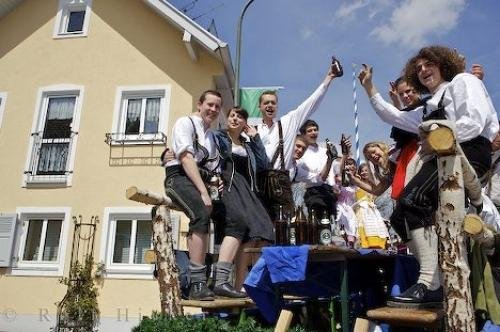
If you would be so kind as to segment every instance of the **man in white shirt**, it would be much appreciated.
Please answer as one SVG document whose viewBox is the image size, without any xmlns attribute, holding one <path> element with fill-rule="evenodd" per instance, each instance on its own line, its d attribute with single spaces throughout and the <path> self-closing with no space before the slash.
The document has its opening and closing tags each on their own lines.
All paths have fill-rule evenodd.
<svg viewBox="0 0 500 332">
<path fill-rule="evenodd" d="M 429 93 L 433 96 L 424 105 L 408 112 L 401 112 L 391 104 L 383 100 L 372 82 L 372 68 L 365 65 L 359 76 L 361 83 L 365 89 L 374 109 L 384 122 L 417 134 L 422 121 L 444 119 L 455 123 L 457 141 L 480 179 L 491 167 L 491 143 L 498 131 L 498 118 L 488 93 L 482 82 L 472 74 L 462 72 L 465 68 L 464 62 L 454 50 L 440 46 L 429 46 L 421 49 L 406 65 L 405 76 L 409 83 L 420 93 Z M 391 224 L 416 256 L 420 263 L 420 275 L 417 283 L 400 295 L 391 298 L 387 305 L 399 306 L 426 307 L 441 305 L 443 295 L 440 280 L 437 256 L 437 235 L 433 228 L 434 221 L 433 217 L 438 205 L 438 193 L 437 160 L 433 157 L 423 164 L 421 168 L 404 187 L 391 218 Z M 482 197 L 468 192 L 471 203 L 480 211 L 482 207 Z"/>
<path fill-rule="evenodd" d="M 285 172 L 293 167 L 293 153 L 295 138 L 300 127 L 318 108 L 331 82 L 335 78 L 334 69 L 330 66 L 328 72 L 323 81 L 315 91 L 301 104 L 295 109 L 290 111 L 279 119 L 277 119 L 278 109 L 278 99 L 275 91 L 267 91 L 263 92 L 259 99 L 259 107 L 263 117 L 262 122 L 256 126 L 265 148 L 268 159 L 272 162 L 271 169 L 278 170 Z M 292 213 L 293 209 L 293 201 L 290 187 L 283 189 L 282 199 L 268 195 L 264 192 L 263 202 L 271 216 L 272 220 L 276 217 L 279 205 L 284 205 L 284 210 L 288 213 Z M 280 131 L 278 122 L 281 122 L 282 134 L 282 155 L 275 157 L 275 153 L 279 153 Z M 266 174 L 261 174 L 260 178 L 266 177 Z"/>
<path fill-rule="evenodd" d="M 336 197 L 333 192 L 333 186 L 335 183 L 334 167 L 330 167 L 327 171 L 328 176 L 324 180 L 320 177 L 310 178 L 304 180 L 306 187 L 306 192 L 304 198 L 305 203 L 309 211 L 314 209 L 316 217 L 320 219 L 326 211 L 328 217 L 336 215 Z M 297 167 L 306 172 L 318 174 L 323 170 L 328 158 L 327 153 L 327 149 L 318 145 L 317 140 L 319 133 L 319 125 L 313 120 L 308 120 L 300 127 L 300 132 L 304 137 L 308 143 L 308 147 L 301 159 L 297 162 Z"/>
</svg>

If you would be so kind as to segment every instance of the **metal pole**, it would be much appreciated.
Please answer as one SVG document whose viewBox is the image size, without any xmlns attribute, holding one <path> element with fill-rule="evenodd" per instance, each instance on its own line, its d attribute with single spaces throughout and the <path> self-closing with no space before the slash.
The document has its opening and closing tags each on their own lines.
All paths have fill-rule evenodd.
<svg viewBox="0 0 500 332">
<path fill-rule="evenodd" d="M 240 77 L 240 70 L 241 48 L 241 31 L 243 19 L 244 16 L 246 11 L 251 4 L 254 0 L 249 0 L 244 7 L 240 16 L 237 28 L 237 39 L 236 62 L 236 72 L 234 92 L 234 106 L 238 106 L 239 105 L 239 101 Z"/>
</svg>

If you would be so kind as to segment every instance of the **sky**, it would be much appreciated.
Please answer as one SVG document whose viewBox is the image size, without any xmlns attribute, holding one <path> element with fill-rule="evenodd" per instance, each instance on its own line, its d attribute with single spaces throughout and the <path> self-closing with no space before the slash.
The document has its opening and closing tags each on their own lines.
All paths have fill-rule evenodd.
<svg viewBox="0 0 500 332">
<path fill-rule="evenodd" d="M 352 64 L 356 64 L 356 76 L 363 62 L 374 67 L 374 82 L 384 98 L 388 99 L 389 82 L 399 76 L 407 60 L 422 47 L 437 44 L 455 48 L 466 57 L 468 70 L 473 63 L 482 64 L 485 70 L 484 82 L 499 114 L 500 108 L 500 50 L 500 1 L 494 0 L 469 1 L 465 0 L 255 0 L 245 14 L 242 31 L 240 81 L 241 87 L 272 86 L 283 86 L 279 93 L 279 114 L 284 114 L 298 105 L 312 93 L 323 79 L 328 69 L 333 54 L 340 59 L 344 68 L 344 76 L 334 80 L 319 108 L 311 117 L 319 123 L 321 140 L 328 138 L 338 143 L 342 132 L 354 136 L 354 120 Z M 236 61 L 236 33 L 239 16 L 247 0 L 169 0 L 178 9 L 186 8 L 186 14 L 206 29 L 214 18 L 219 38 L 229 44 L 234 65 Z M 371 108 L 363 88 L 357 83 L 360 140 L 361 146 L 369 141 L 380 140 L 391 143 L 389 136 L 390 126 L 382 122 Z"/>
</svg>

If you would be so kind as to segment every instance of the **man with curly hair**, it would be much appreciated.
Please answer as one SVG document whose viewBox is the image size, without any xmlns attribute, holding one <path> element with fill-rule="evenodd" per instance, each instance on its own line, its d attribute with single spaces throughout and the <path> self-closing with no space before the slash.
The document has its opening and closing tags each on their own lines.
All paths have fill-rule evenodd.
<svg viewBox="0 0 500 332">
<path fill-rule="evenodd" d="M 409 112 L 401 112 L 391 104 L 383 100 L 372 82 L 372 68 L 366 65 L 358 76 L 369 97 L 372 106 L 383 121 L 407 131 L 417 133 L 420 124 L 424 121 L 432 119 L 446 119 L 455 123 L 457 140 L 479 178 L 483 177 L 491 166 L 491 143 L 499 129 L 497 115 L 486 88 L 477 77 L 469 73 L 465 73 L 465 59 L 455 50 L 441 46 L 431 46 L 423 48 L 407 62 L 404 72 L 405 80 L 421 94 L 430 94 L 431 98 L 424 105 Z M 433 217 L 438 205 L 438 182 L 436 157 L 427 160 L 416 174 L 406 185 L 400 196 L 390 222 L 420 262 L 420 274 L 417 283 L 399 296 L 392 297 L 389 305 L 412 307 L 425 307 L 440 306 L 443 299 L 437 255 L 437 235 L 433 227 Z M 482 197 L 471 198 L 471 204 L 477 207 L 478 213 L 482 208 Z"/>
</svg>

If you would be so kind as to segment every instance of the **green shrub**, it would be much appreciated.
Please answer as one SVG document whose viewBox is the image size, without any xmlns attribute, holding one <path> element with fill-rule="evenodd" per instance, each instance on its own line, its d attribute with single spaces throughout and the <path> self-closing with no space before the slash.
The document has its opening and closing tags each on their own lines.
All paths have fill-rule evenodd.
<svg viewBox="0 0 500 332">
<path fill-rule="evenodd" d="M 270 332 L 274 331 L 274 328 L 265 328 L 259 325 L 253 318 L 244 316 L 237 322 L 231 322 L 227 320 L 218 319 L 213 317 L 202 318 L 195 318 L 188 316 L 168 317 L 154 311 L 151 317 L 143 317 L 139 325 L 131 330 L 134 332 L 172 332 L 176 331 L 217 332 Z M 296 326 L 290 330 L 296 332 L 305 332 L 306 330 L 300 326 Z"/>
</svg>

